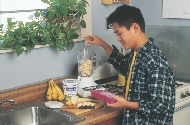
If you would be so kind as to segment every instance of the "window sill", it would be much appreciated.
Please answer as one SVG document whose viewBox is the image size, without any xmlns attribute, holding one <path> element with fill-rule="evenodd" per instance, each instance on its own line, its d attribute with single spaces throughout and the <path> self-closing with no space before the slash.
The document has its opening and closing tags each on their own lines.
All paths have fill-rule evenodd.
<svg viewBox="0 0 190 125">
<path fill-rule="evenodd" d="M 8 49 L 6 50 L 0 50 L 0 54 L 4 53 L 15 52 L 15 50 L 13 49 Z M 37 45 L 33 48 L 35 49 L 47 47 L 50 45 Z M 80 38 L 74 40 L 74 42 L 78 42 L 84 40 L 84 37 L 80 37 Z M 25 46 L 24 48 L 23 46 L 24 50 L 26 50 Z"/>
</svg>

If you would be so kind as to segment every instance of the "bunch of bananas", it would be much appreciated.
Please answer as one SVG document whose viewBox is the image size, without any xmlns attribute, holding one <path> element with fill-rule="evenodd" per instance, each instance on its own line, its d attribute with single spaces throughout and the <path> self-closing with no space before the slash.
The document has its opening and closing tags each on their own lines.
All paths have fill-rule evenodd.
<svg viewBox="0 0 190 125">
<path fill-rule="evenodd" d="M 64 95 L 61 89 L 56 85 L 52 79 L 51 78 L 48 82 L 48 88 L 46 96 L 46 99 L 49 101 L 53 100 L 55 101 L 59 100 L 57 101 L 62 101 L 64 99 Z"/>
</svg>

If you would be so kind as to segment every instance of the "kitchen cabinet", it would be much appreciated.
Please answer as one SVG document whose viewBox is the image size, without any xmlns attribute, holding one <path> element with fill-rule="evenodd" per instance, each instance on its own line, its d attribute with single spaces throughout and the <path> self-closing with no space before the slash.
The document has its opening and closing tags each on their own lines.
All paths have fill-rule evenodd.
<svg viewBox="0 0 190 125">
<path fill-rule="evenodd" d="M 102 122 L 96 125 L 121 125 L 122 124 L 123 116 L 122 114 L 121 114 L 117 116 Z"/>
</svg>

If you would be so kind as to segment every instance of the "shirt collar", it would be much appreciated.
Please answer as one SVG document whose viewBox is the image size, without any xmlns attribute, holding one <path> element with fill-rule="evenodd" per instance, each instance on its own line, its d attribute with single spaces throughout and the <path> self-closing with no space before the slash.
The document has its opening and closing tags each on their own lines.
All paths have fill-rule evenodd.
<svg viewBox="0 0 190 125">
<path fill-rule="evenodd" d="M 149 40 L 149 41 L 142 45 L 137 52 L 139 54 L 137 55 L 141 57 L 143 53 L 149 50 L 150 50 L 152 44 L 154 44 L 154 42 Z"/>
</svg>

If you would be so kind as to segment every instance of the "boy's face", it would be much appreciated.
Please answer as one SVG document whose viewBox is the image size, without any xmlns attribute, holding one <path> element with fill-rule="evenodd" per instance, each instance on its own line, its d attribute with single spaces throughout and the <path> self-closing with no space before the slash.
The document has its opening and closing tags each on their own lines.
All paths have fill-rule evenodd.
<svg viewBox="0 0 190 125">
<path fill-rule="evenodd" d="M 113 23 L 113 27 L 114 33 L 115 33 L 117 37 L 117 41 L 120 42 L 125 49 L 130 49 L 135 47 L 135 31 L 132 24 L 131 28 L 128 30 L 127 29 L 127 28 L 123 26 L 119 26 L 117 23 Z"/>
</svg>

